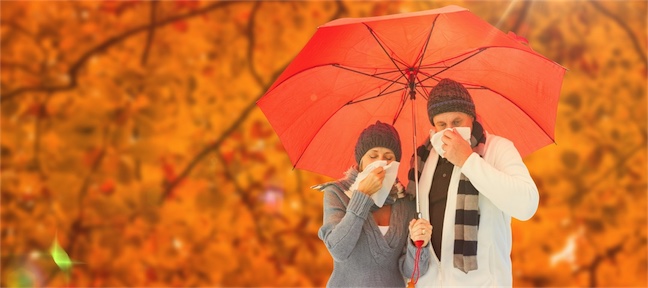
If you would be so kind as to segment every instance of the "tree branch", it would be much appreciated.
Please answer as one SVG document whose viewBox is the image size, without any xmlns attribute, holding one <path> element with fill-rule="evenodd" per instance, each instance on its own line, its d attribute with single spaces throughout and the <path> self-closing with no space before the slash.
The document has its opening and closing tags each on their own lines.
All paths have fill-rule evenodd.
<svg viewBox="0 0 648 288">
<path fill-rule="evenodd" d="M 92 178 L 101 165 L 105 156 L 107 150 L 108 142 L 108 127 L 104 127 L 104 142 L 99 154 L 93 163 L 91 168 L 89 172 L 86 176 L 80 189 L 78 198 L 78 202 L 79 212 L 77 217 L 72 223 L 68 238 L 69 240 L 69 246 L 68 254 L 73 255 L 72 250 L 75 246 L 78 236 L 81 232 L 85 231 L 82 225 L 82 221 L 84 217 L 84 207 L 83 202 L 88 191 Z"/>
<path fill-rule="evenodd" d="M 19 70 L 23 71 L 32 76 L 34 76 L 38 77 L 40 74 L 36 71 L 27 65 L 26 64 L 16 63 L 8 61 L 1 60 L 0 62 L 0 66 L 1 66 L 5 69 L 13 68 L 17 68 Z"/>
<path fill-rule="evenodd" d="M 589 274 L 589 283 L 588 287 L 597 287 L 598 283 L 597 282 L 597 270 L 601 263 L 606 260 L 614 258 L 618 253 L 622 251 L 623 247 L 623 242 L 609 248 L 602 254 L 597 255 L 592 261 L 591 264 L 581 268 L 575 271 L 574 275 L 581 273 L 579 272 L 587 271 Z"/>
<path fill-rule="evenodd" d="M 66 85 L 43 86 L 21 87 L 9 92 L 0 94 L 0 102 L 9 100 L 15 97 L 28 92 L 46 92 L 53 93 L 70 90 L 77 86 L 77 82 L 78 72 L 91 57 L 129 38 L 142 32 L 150 30 L 153 25 L 155 28 L 167 25 L 176 21 L 185 19 L 204 14 L 216 9 L 225 7 L 232 4 L 241 3 L 233 1 L 225 1 L 223 2 L 216 2 L 202 8 L 180 15 L 169 18 L 151 25 L 141 26 L 130 30 L 124 33 L 111 38 L 84 53 L 81 57 L 72 64 L 67 73 L 70 80 Z"/>
<path fill-rule="evenodd" d="M 232 125 L 225 130 L 216 141 L 201 150 L 190 162 L 177 177 L 165 185 L 165 189 L 160 199 L 160 203 L 164 202 L 178 184 L 185 178 L 186 178 L 196 165 L 211 152 L 219 147 L 227 138 L 234 131 L 245 121 L 247 117 L 256 105 L 256 102 L 263 94 L 257 96 L 254 100 L 245 107 L 241 114 L 232 124 Z M 266 88 L 262 91 L 268 90 Z"/>
<path fill-rule="evenodd" d="M 629 26 L 619 17 L 611 12 L 602 5 L 597 1 L 590 0 L 589 3 L 599 11 L 606 16 L 610 18 L 620 26 L 626 33 L 630 39 L 633 45 L 634 50 L 635 50 L 642 60 L 644 65 L 645 69 L 648 69 L 648 60 L 645 52 L 645 48 L 641 47 L 638 39 Z"/>
<path fill-rule="evenodd" d="M 250 213 L 254 215 L 256 210 L 255 207 L 254 202 L 246 191 L 243 189 L 229 169 L 229 168 L 225 159 L 220 151 L 216 153 L 222 165 L 227 179 L 233 183 L 235 187 L 236 192 L 241 198 L 244 204 L 250 212 Z M 262 240 L 263 242 L 267 241 L 263 235 L 261 228 L 257 221 L 253 221 L 258 239 Z"/>
<path fill-rule="evenodd" d="M 41 148 L 42 124 L 46 111 L 46 107 L 47 103 L 51 98 L 47 97 L 44 101 L 36 101 L 38 106 L 36 114 L 35 127 L 35 133 L 34 131 L 35 136 L 33 150 L 34 155 L 32 161 L 34 167 L 39 173 L 40 177 L 45 177 L 45 173 L 41 164 L 40 157 L 39 158 Z"/>
<path fill-rule="evenodd" d="M 151 3 L 150 12 L 150 24 L 147 38 L 143 54 L 142 53 L 141 64 L 143 66 L 145 66 L 147 62 L 155 31 L 156 25 L 155 27 L 156 17 L 156 9 L 158 1 L 154 0 L 149 3 Z"/>
<path fill-rule="evenodd" d="M 232 182 L 238 195 L 242 198 L 243 202 L 248 209 L 252 211 L 254 210 L 254 205 L 250 198 L 249 198 L 240 184 L 236 179 L 230 170 L 228 165 L 221 152 L 217 151 L 217 155 L 223 167 L 224 172 L 227 179 Z"/>
<path fill-rule="evenodd" d="M 272 83 L 285 69 L 290 63 L 286 63 L 273 74 L 269 83 L 265 84 L 262 88 L 262 93 L 254 98 L 254 101 L 250 102 L 243 110 L 239 117 L 233 122 L 231 126 L 227 128 L 215 142 L 207 146 L 201 150 L 172 182 L 166 184 L 165 189 L 160 199 L 160 203 L 164 202 L 172 192 L 175 187 L 185 178 L 186 178 L 196 165 L 211 152 L 219 147 L 233 131 L 235 131 L 246 119 L 251 112 L 256 106 L 256 102 L 263 96 Z M 344 13 L 347 11 L 342 2 L 338 0 L 336 13 L 332 16 L 330 20 L 337 19 Z"/>
<path fill-rule="evenodd" d="M 645 149 L 645 145 L 641 145 L 634 147 L 634 149 L 629 150 L 629 152 L 621 157 L 617 158 L 617 165 L 614 165 L 600 175 L 602 176 L 595 180 L 590 182 L 588 186 L 582 191 L 590 191 L 604 180 L 609 180 L 609 176 L 613 171 L 617 169 L 625 163 L 636 153 Z"/>
<path fill-rule="evenodd" d="M 261 1 L 257 1 L 254 5 L 251 12 L 250 19 L 247 26 L 246 32 L 249 44 L 247 49 L 248 65 L 252 75 L 256 81 L 258 85 L 263 85 L 263 80 L 256 69 L 254 62 L 254 52 L 255 40 L 254 27 L 257 13 L 261 5 Z"/>
<path fill-rule="evenodd" d="M 108 127 L 104 127 L 104 133 L 103 146 L 100 151 L 99 154 L 93 162 L 89 172 L 85 177 L 79 192 L 78 202 L 79 212 L 76 218 L 72 222 L 68 236 L 69 241 L 66 250 L 71 257 L 74 253 L 74 248 L 76 248 L 76 241 L 79 235 L 89 230 L 82 225 L 84 207 L 83 202 L 89 188 L 92 176 L 95 174 L 103 161 L 107 149 L 108 141 Z M 47 287 L 50 281 L 57 275 L 60 270 L 55 268 L 49 276 L 43 281 L 42 286 Z"/>
</svg>

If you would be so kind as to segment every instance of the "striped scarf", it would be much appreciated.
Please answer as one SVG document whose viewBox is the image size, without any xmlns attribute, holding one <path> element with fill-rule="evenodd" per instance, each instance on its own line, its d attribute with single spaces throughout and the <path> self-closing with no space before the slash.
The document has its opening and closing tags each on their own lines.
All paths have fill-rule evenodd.
<svg viewBox="0 0 648 288">
<path fill-rule="evenodd" d="M 454 262 L 454 266 L 465 273 L 477 269 L 477 240 L 479 221 L 479 193 L 471 183 L 467 177 L 461 173 L 457 194 L 457 202 L 455 218 Z M 486 138 L 483 128 L 479 122 L 474 121 L 471 138 L 471 145 L 474 152 L 483 157 Z M 417 171 L 420 180 L 425 163 L 433 147 L 428 139 L 425 144 L 417 147 L 418 165 L 419 171 Z M 414 161 L 408 174 L 409 182 L 407 192 L 414 193 L 415 189 L 414 168 Z"/>
</svg>

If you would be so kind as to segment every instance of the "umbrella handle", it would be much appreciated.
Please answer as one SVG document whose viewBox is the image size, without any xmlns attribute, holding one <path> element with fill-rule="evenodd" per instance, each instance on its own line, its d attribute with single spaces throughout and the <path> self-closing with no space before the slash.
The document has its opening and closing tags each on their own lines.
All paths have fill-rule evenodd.
<svg viewBox="0 0 648 288">
<path fill-rule="evenodd" d="M 414 268 L 412 274 L 408 283 L 407 287 L 415 287 L 416 283 L 417 283 L 420 276 L 419 264 L 421 251 L 422 249 L 423 242 L 422 240 L 418 240 L 414 242 L 416 246 L 417 247 L 414 261 Z"/>
</svg>

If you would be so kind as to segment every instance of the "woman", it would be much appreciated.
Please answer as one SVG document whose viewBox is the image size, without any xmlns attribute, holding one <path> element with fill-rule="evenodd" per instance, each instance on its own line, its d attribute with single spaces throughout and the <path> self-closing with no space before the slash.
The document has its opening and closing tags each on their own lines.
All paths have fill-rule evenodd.
<svg viewBox="0 0 648 288">
<path fill-rule="evenodd" d="M 357 166 L 352 167 L 345 173 L 346 177 L 334 182 L 327 183 L 312 187 L 324 192 L 324 220 L 318 234 L 325 244 L 334 259 L 334 268 L 327 287 L 349 286 L 360 287 L 405 287 L 404 279 L 412 276 L 414 259 L 416 255 L 415 241 L 423 240 L 423 246 L 427 246 L 430 239 L 432 228 L 426 219 L 416 219 L 415 200 L 405 196 L 402 185 L 396 180 L 386 201 L 379 209 L 370 196 L 381 188 L 385 173 L 382 167 L 375 168 L 357 185 L 358 189 L 350 189 L 359 173 L 371 163 L 382 159 L 388 163 L 401 160 L 401 147 L 398 133 L 392 126 L 379 122 L 366 128 L 361 134 L 355 147 L 355 155 Z M 422 249 L 419 264 L 421 276 L 427 270 L 430 254 L 429 249 Z"/>
</svg>

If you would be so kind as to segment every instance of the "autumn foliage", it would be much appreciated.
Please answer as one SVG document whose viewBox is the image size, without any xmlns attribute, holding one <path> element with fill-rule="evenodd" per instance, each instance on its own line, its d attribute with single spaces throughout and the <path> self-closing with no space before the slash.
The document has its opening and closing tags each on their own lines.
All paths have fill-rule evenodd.
<svg viewBox="0 0 648 288">
<path fill-rule="evenodd" d="M 331 179 L 293 168 L 276 135 L 255 103 L 320 25 L 337 18 L 379 15 L 436 8 L 451 4 L 463 6 L 504 31 L 525 37 L 535 50 L 567 68 L 558 109 L 555 142 L 524 159 L 540 190 L 541 205 L 531 221 L 513 221 L 513 269 L 515 286 L 648 286 L 647 213 L 647 70 L 647 5 L 645 1 L 528 1 L 494 2 L 399 1 L 229 2 L 176 0 L 160 1 L 2 1 L 0 25 L 1 177 L 1 287 L 50 286 L 149 286 L 324 286 L 332 268 L 332 259 L 316 233 L 322 221 L 322 195 L 309 187 Z"/>
</svg>

